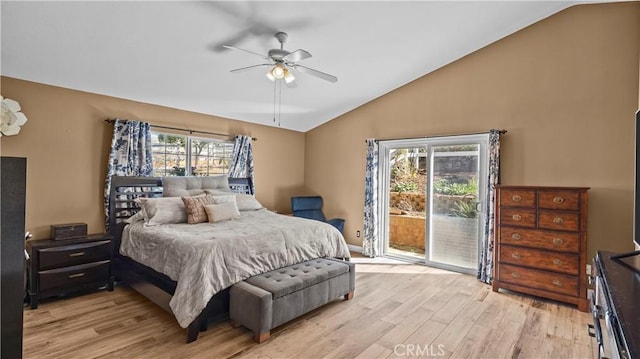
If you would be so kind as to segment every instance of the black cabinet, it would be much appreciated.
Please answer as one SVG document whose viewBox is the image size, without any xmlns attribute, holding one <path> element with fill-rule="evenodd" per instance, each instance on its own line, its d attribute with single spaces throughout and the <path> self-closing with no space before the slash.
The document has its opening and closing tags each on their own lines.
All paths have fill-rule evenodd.
<svg viewBox="0 0 640 359">
<path fill-rule="evenodd" d="M 113 248 L 112 237 L 107 234 L 92 234 L 85 237 L 65 240 L 55 240 L 47 239 L 27 241 L 27 247 L 31 257 L 29 269 L 29 293 L 31 308 L 36 309 L 40 298 L 50 297 L 85 289 L 95 289 L 106 285 L 109 290 L 113 290 L 113 280 L 111 266 L 113 255 Z"/>
<path fill-rule="evenodd" d="M 26 158 L 0 157 L 0 253 L 1 257 L 0 266 L 1 277 L 0 286 L 0 343 L 0 358 L 22 358 L 23 307 L 25 290 L 24 283 L 24 250 L 25 216 L 26 174 Z"/>
</svg>

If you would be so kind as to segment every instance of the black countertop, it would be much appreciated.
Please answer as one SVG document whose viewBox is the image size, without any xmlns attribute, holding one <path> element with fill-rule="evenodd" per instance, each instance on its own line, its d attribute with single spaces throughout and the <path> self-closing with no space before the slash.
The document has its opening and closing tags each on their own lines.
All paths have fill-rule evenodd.
<svg viewBox="0 0 640 359">
<path fill-rule="evenodd" d="M 611 256 L 615 256 L 617 253 L 605 252 L 599 251 L 596 256 L 596 261 L 602 274 L 605 286 L 608 292 L 613 312 L 618 323 L 618 329 L 627 348 L 628 358 L 636 359 L 640 357 L 640 254 L 631 257 L 620 259 L 612 259 Z"/>
</svg>

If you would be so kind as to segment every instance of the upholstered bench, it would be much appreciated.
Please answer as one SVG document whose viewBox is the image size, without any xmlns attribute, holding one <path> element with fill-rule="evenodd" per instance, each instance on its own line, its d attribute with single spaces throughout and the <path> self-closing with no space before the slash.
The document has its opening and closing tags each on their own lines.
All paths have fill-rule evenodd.
<svg viewBox="0 0 640 359">
<path fill-rule="evenodd" d="M 323 258 L 304 262 L 265 273 L 252 277 L 231 287 L 230 292 L 230 313 L 231 325 L 236 326 L 242 325 L 255 332 L 255 340 L 260 343 L 268 339 L 270 335 L 270 330 L 338 298 L 343 296 L 347 301 L 353 297 L 355 286 L 355 264 L 335 259 Z"/>
</svg>

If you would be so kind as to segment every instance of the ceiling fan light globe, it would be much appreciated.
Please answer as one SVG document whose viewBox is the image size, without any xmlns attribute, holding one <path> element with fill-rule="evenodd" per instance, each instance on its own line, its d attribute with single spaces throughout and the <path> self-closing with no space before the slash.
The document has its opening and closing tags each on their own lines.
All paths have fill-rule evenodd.
<svg viewBox="0 0 640 359">
<path fill-rule="evenodd" d="M 295 76 L 289 70 L 285 69 L 284 72 L 284 79 L 287 84 L 288 84 L 295 80 Z"/>
<path fill-rule="evenodd" d="M 277 79 L 281 79 L 285 77 L 285 73 L 286 69 L 285 69 L 280 65 L 278 64 L 271 70 L 271 74 Z"/>
<path fill-rule="evenodd" d="M 271 74 L 272 70 L 269 70 L 266 74 L 266 76 L 269 80 L 274 81 L 277 79 Z"/>
</svg>

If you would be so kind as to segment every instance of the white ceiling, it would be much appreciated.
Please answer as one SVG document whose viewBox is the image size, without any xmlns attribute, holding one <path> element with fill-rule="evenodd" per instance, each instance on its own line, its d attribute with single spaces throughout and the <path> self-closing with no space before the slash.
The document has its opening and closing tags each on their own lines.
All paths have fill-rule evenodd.
<svg viewBox="0 0 640 359">
<path fill-rule="evenodd" d="M 261 53 L 279 46 L 273 35 L 278 30 L 290 34 L 284 49 L 304 49 L 314 55 L 300 64 L 338 76 L 338 83 L 330 83 L 304 73 L 296 73 L 297 89 L 282 88 L 281 127 L 305 132 L 501 38 L 566 8 L 585 1 L 424 1 L 395 2 L 371 1 L 343 2 L 334 1 L 258 2 L 111 2 L 78 1 L 69 2 L 1 1 L 1 74 L 16 78 L 218 116 L 274 126 L 274 85 L 265 76 L 265 69 L 230 74 L 230 69 L 262 63 L 261 58 L 239 51 L 221 50 L 220 45 L 226 43 Z"/>
</svg>

